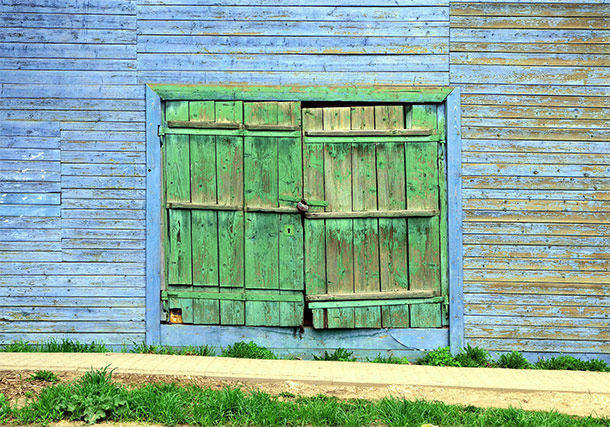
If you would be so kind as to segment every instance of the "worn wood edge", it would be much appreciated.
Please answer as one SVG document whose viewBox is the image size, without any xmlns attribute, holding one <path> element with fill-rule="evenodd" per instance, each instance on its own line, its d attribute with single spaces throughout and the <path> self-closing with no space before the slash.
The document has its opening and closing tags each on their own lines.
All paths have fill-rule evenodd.
<svg viewBox="0 0 610 427">
<path fill-rule="evenodd" d="M 300 131 L 300 126 L 275 125 L 271 124 L 245 124 L 244 127 L 246 130 L 257 131 L 263 131 L 267 130 L 272 131 Z"/>
<path fill-rule="evenodd" d="M 335 301 L 313 302 L 308 302 L 308 307 L 312 309 L 339 308 L 364 307 L 386 306 L 405 305 L 419 304 L 438 303 L 442 303 L 446 301 L 446 297 L 442 296 L 432 296 L 434 297 L 416 298 L 390 299 L 369 300 Z"/>
<path fill-rule="evenodd" d="M 313 220 L 318 219 L 326 219 L 343 218 L 347 219 L 352 218 L 394 218 L 417 217 L 433 217 L 439 215 L 439 211 L 435 209 L 427 210 L 411 210 L 378 211 L 356 211 L 334 212 L 313 212 L 305 214 L 305 218 Z"/>
<path fill-rule="evenodd" d="M 161 284 L 161 272 L 162 259 L 161 252 L 163 245 L 161 233 L 161 190 L 162 186 L 161 173 L 161 143 L 158 133 L 158 129 L 161 123 L 161 99 L 150 87 L 146 85 L 146 162 L 147 166 L 146 187 L 146 262 L 145 270 L 146 276 L 145 305 L 145 341 L 147 345 L 156 345 L 161 343 L 161 302 L 160 298 Z"/>
<path fill-rule="evenodd" d="M 366 129 L 364 130 L 313 130 L 304 132 L 305 136 L 317 137 L 336 136 L 343 136 L 347 137 L 354 136 L 409 136 L 428 136 L 433 134 L 435 130 L 433 129 L 396 129 L 392 130 L 372 129 Z"/>
<path fill-rule="evenodd" d="M 304 298 L 301 292 L 293 294 L 282 293 L 276 294 L 257 292 L 214 293 L 214 292 L 180 291 L 163 291 L 161 295 L 163 300 L 166 300 L 170 298 L 183 299 L 225 300 L 242 301 L 269 301 L 292 302 L 303 302 Z M 197 286 L 207 286 L 205 285 L 194 285 Z"/>
<path fill-rule="evenodd" d="M 164 100 L 229 100 L 262 101 L 342 101 L 351 102 L 355 101 L 370 102 L 395 102 L 404 103 L 427 102 L 432 103 L 443 102 L 451 92 L 452 88 L 444 86 L 383 85 L 353 87 L 336 85 L 316 86 L 287 85 L 281 86 L 267 86 L 240 84 L 223 85 L 201 85 L 193 84 L 189 85 L 173 84 L 152 84 L 148 86 Z"/>
<path fill-rule="evenodd" d="M 309 295 L 305 297 L 306 301 L 314 302 L 323 301 L 336 301 L 359 300 L 390 299 L 399 299 L 414 298 L 438 296 L 438 293 L 433 290 L 414 290 L 410 291 L 375 292 L 354 293 L 348 294 L 329 294 Z"/>
<path fill-rule="evenodd" d="M 462 191 L 461 128 L 461 106 L 460 99 L 461 93 L 460 88 L 456 88 L 448 95 L 446 103 L 447 138 L 447 157 L 446 161 L 447 173 L 447 222 L 448 234 L 449 288 L 449 344 L 451 352 L 455 355 L 460 352 L 464 345 L 464 311 L 463 278 Z"/>
</svg>

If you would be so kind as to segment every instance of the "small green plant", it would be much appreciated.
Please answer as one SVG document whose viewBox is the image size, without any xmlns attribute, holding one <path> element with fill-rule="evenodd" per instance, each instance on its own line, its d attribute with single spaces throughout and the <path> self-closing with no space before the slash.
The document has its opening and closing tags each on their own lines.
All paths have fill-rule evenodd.
<svg viewBox="0 0 610 427">
<path fill-rule="evenodd" d="M 29 376 L 30 377 L 26 380 L 29 381 L 41 381 L 50 382 L 54 383 L 59 381 L 59 380 L 58 376 L 54 373 L 50 371 L 46 370 L 40 370 Z"/>
<path fill-rule="evenodd" d="M 368 359 L 367 357 L 367 361 L 371 363 L 394 364 L 408 364 L 410 363 L 406 357 L 398 357 L 393 355 L 383 356 L 379 354 L 373 359 Z"/>
<path fill-rule="evenodd" d="M 326 350 L 323 355 L 319 356 L 313 355 L 314 360 L 325 361 L 356 361 L 356 358 L 352 357 L 353 353 L 354 352 L 350 352 L 343 348 L 339 347 L 334 352 L 329 354 Z"/>
<path fill-rule="evenodd" d="M 0 352 L 33 352 L 37 351 L 35 346 L 24 341 L 15 341 L 15 342 L 4 345 L 0 347 Z"/>
<path fill-rule="evenodd" d="M 502 368 L 517 369 L 530 369 L 534 366 L 518 351 L 514 351 L 510 353 L 503 354 L 499 357 L 496 363 L 498 367 Z"/>
<path fill-rule="evenodd" d="M 552 357 L 549 359 L 539 359 L 534 366 L 537 369 L 560 370 L 596 371 L 609 372 L 610 368 L 607 363 L 600 359 L 586 360 L 581 360 L 570 356 L 560 355 L 562 356 Z"/>
<path fill-rule="evenodd" d="M 461 367 L 460 363 L 452 356 L 449 347 L 441 347 L 437 349 L 432 351 L 431 351 L 418 361 L 419 365 L 442 366 L 446 366 Z"/>
<path fill-rule="evenodd" d="M 132 349 L 130 350 L 132 353 L 147 354 L 181 355 L 211 356 L 216 355 L 213 347 L 206 345 L 197 347 L 191 346 L 174 348 L 169 346 L 162 346 L 148 345 L 144 343 L 134 343 Z"/>
<path fill-rule="evenodd" d="M 224 357 L 244 358 L 255 359 L 277 359 L 274 353 L 264 347 L 256 345 L 254 342 L 250 341 L 249 343 L 241 342 L 237 342 L 223 349 L 221 356 Z"/>
<path fill-rule="evenodd" d="M 41 352 L 56 352 L 79 353 L 99 353 L 108 352 L 109 350 L 104 344 L 92 342 L 89 344 L 64 339 L 61 341 L 52 340 L 41 345 Z"/>
<path fill-rule="evenodd" d="M 481 348 L 477 347 L 473 347 L 468 344 L 467 346 L 462 349 L 460 353 L 455 356 L 455 361 L 462 367 L 486 367 L 490 366 L 490 358 L 489 353 L 485 350 Z"/>
<path fill-rule="evenodd" d="M 25 397 L 29 399 L 33 398 L 34 397 L 34 393 L 31 391 L 26 391 L 24 394 Z"/>
<path fill-rule="evenodd" d="M 1 422 L 10 416 L 12 411 L 10 405 L 8 401 L 3 393 L 0 393 L 0 422 Z"/>
</svg>

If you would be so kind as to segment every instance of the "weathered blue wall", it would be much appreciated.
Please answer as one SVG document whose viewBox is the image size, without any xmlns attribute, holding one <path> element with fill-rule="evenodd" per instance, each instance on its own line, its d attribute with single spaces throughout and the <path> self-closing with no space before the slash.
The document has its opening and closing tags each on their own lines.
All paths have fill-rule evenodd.
<svg viewBox="0 0 610 427">
<path fill-rule="evenodd" d="M 494 350 L 555 351 L 610 354 L 610 144 L 610 4 L 606 1 L 518 2 L 508 5 L 493 0 L 473 3 L 451 2 L 451 84 L 462 87 L 462 127 L 463 149 L 465 334 L 469 342 Z"/>
<path fill-rule="evenodd" d="M 463 88 L 466 340 L 493 350 L 557 351 L 610 354 L 608 260 L 610 239 L 608 162 L 610 70 L 606 55 L 610 38 L 607 3 L 555 2 L 462 2 L 410 0 L 360 2 L 353 0 L 229 1 L 143 0 L 137 1 L 69 0 L 0 0 L 0 120 L 20 123 L 0 125 L 1 196 L 0 201 L 0 320 L 0 342 L 66 337 L 82 341 L 101 340 L 114 344 L 144 341 L 145 143 L 144 83 L 377 84 L 457 85 Z"/>
</svg>

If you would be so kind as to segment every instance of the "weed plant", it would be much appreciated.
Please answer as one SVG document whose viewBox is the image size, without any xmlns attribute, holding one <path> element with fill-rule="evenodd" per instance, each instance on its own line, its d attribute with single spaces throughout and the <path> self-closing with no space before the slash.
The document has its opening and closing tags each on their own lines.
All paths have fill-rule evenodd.
<svg viewBox="0 0 610 427">
<path fill-rule="evenodd" d="M 54 373 L 50 371 L 46 370 L 40 370 L 29 376 L 30 377 L 26 380 L 29 381 L 39 381 L 50 382 L 54 383 L 59 381 L 59 380 L 58 376 Z"/>
<path fill-rule="evenodd" d="M 510 353 L 503 354 L 499 357 L 496 363 L 496 366 L 501 368 L 518 369 L 532 369 L 533 365 L 518 351 L 514 351 Z"/>
<path fill-rule="evenodd" d="M 157 423 L 167 425 L 296 426 L 352 426 L 375 425 L 398 426 L 420 426 L 426 424 L 445 426 L 503 426 L 537 427 L 542 426 L 580 427 L 609 426 L 610 419 L 578 418 L 552 412 L 528 412 L 518 409 L 485 409 L 468 406 L 447 405 L 442 403 L 386 398 L 377 402 L 371 402 L 359 399 L 343 401 L 336 398 L 320 395 L 314 397 L 274 396 L 257 391 L 245 392 L 239 388 L 226 388 L 218 390 L 172 384 L 154 383 L 131 389 L 112 382 L 112 373 L 105 369 L 89 372 L 74 383 L 49 386 L 22 408 L 11 408 L 0 394 L 0 419 L 4 423 L 33 423 L 44 424 L 65 419 L 85 421 L 90 424 L 104 420 L 123 422 Z"/>
<path fill-rule="evenodd" d="M 19 341 L 5 345 L 0 348 L 0 351 L 7 352 L 51 352 L 55 353 L 59 352 L 72 353 L 102 353 L 111 351 L 103 344 L 92 342 L 91 344 L 81 343 L 74 341 L 65 339 L 61 341 L 51 340 L 45 343 L 39 344 L 31 344 L 23 341 Z"/>
<path fill-rule="evenodd" d="M 314 360 L 323 361 L 345 361 L 349 362 L 356 361 L 356 358 L 352 357 L 353 353 L 354 352 L 350 352 L 343 348 L 339 347 L 332 353 L 328 353 L 326 350 L 323 355 L 318 356 L 316 355 L 312 355 Z"/>
<path fill-rule="evenodd" d="M 133 353 L 146 354 L 182 355 L 201 356 L 216 356 L 213 347 L 206 345 L 196 347 L 192 346 L 182 347 L 177 348 L 166 346 L 147 345 L 144 343 L 134 343 L 134 344 L 130 351 Z"/>
<path fill-rule="evenodd" d="M 450 351 L 450 347 L 441 347 L 428 353 L 422 358 L 417 363 L 421 365 L 440 366 L 446 366 L 461 367 L 460 363 L 454 358 Z"/>
<path fill-rule="evenodd" d="M 383 356 L 379 354 L 373 359 L 368 359 L 367 357 L 367 362 L 373 363 L 392 364 L 408 364 L 410 363 L 406 357 L 398 357 L 393 355 Z"/>
<path fill-rule="evenodd" d="M 484 349 L 477 347 L 473 347 L 469 345 L 463 348 L 461 352 L 457 354 L 454 358 L 457 363 L 462 367 L 487 367 L 491 366 L 491 360 L 488 352 Z"/>
<path fill-rule="evenodd" d="M 584 360 L 577 359 L 571 356 L 560 355 L 562 356 L 552 357 L 549 359 L 539 359 L 534 366 L 537 369 L 560 370 L 598 371 L 605 372 L 610 372 L 610 368 L 607 363 L 600 359 Z"/>
<path fill-rule="evenodd" d="M 254 342 L 250 341 L 249 343 L 241 342 L 237 342 L 223 349 L 221 355 L 223 357 L 243 358 L 254 359 L 277 359 L 275 354 L 266 348 L 255 344 Z"/>
</svg>

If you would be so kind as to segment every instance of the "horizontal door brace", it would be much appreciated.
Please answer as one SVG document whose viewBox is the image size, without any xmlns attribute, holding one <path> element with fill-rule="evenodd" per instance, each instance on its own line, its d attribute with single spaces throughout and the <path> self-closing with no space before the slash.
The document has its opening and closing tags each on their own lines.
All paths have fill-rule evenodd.
<svg viewBox="0 0 610 427">
<path fill-rule="evenodd" d="M 446 303 L 446 297 L 442 296 L 434 296 L 436 297 L 422 298 L 396 299 L 372 300 L 335 301 L 313 302 L 308 302 L 308 307 L 311 309 L 344 308 L 359 307 L 365 307 L 388 306 L 413 304 Z"/>
<path fill-rule="evenodd" d="M 371 211 L 348 211 L 326 212 L 309 212 L 305 214 L 305 218 L 313 220 L 318 219 L 339 219 L 362 218 L 393 218 L 416 217 L 433 217 L 439 215 L 439 210 L 435 209 L 425 210 L 414 210 L 408 209 L 406 210 Z"/>
<path fill-rule="evenodd" d="M 271 294 L 260 292 L 242 292 L 220 293 L 208 292 L 186 291 L 168 291 L 163 291 L 161 296 L 163 301 L 171 298 L 182 299 L 226 300 L 241 301 L 264 301 L 287 302 L 303 302 L 304 298 L 302 293 L 284 294 Z M 205 286 L 219 286 L 217 285 L 202 285 Z M 232 289 L 230 288 L 221 288 L 224 289 Z"/>
<path fill-rule="evenodd" d="M 181 209 L 204 210 L 233 211 L 255 212 L 266 213 L 298 214 L 300 213 L 296 207 L 273 207 L 251 206 L 225 205 L 219 204 L 202 204 L 181 202 L 171 202 L 166 204 L 168 209 Z"/>
<path fill-rule="evenodd" d="M 240 128 L 236 129 L 218 128 L 183 128 L 185 127 L 176 128 L 162 127 L 159 131 L 159 135 L 196 135 L 209 136 L 260 137 L 280 137 L 300 138 L 301 134 L 300 130 L 274 130 L 273 128 L 269 128 L 257 130 L 252 130 Z"/>
<path fill-rule="evenodd" d="M 306 144 L 346 143 L 400 143 L 423 142 L 445 142 L 439 135 L 419 136 L 356 136 L 352 135 L 336 136 L 332 136 L 304 136 L 302 141 Z"/>
<path fill-rule="evenodd" d="M 430 289 L 428 290 L 424 289 L 424 290 L 389 291 L 390 292 L 367 292 L 343 294 L 328 294 L 308 295 L 305 297 L 306 301 L 312 302 L 333 301 L 345 301 L 368 300 L 381 300 L 419 298 L 425 298 L 439 296 L 439 291 Z"/>
<path fill-rule="evenodd" d="M 374 136 L 428 136 L 436 133 L 436 129 L 395 129 L 391 130 L 371 129 L 359 129 L 357 130 L 311 130 L 303 132 L 305 136 L 318 137 L 336 136 L 341 137 L 351 137 Z"/>
</svg>

